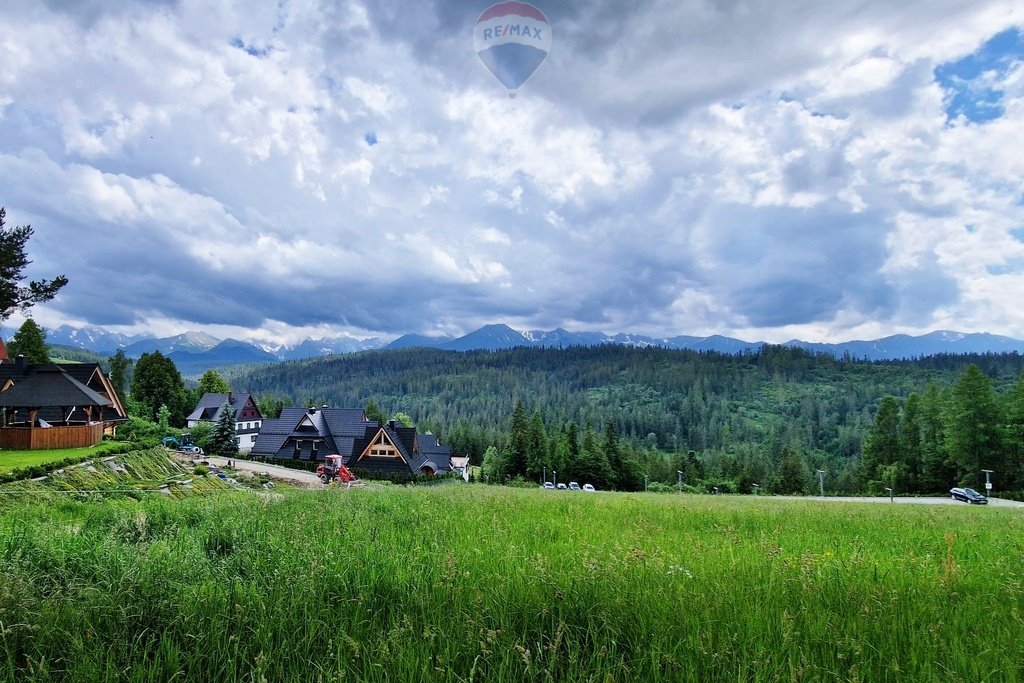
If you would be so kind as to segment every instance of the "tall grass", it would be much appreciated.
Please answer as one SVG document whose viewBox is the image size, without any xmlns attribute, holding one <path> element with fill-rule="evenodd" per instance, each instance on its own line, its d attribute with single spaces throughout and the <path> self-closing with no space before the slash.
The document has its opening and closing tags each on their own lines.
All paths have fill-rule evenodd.
<svg viewBox="0 0 1024 683">
<path fill-rule="evenodd" d="M 614 494 L 566 494 L 476 486 L 236 495 L 18 505 L 0 514 L 0 680 L 366 681 L 870 681 L 1021 680 L 1024 672 L 1024 517 L 1006 509 L 818 504 L 813 502 Z"/>
</svg>

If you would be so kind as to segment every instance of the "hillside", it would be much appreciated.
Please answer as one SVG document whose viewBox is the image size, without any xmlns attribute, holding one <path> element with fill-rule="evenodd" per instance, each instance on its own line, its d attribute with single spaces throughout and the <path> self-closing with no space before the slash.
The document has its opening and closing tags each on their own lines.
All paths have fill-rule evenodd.
<svg viewBox="0 0 1024 683">
<path fill-rule="evenodd" d="M 795 446 L 823 460 L 856 456 L 880 398 L 888 394 L 899 396 L 922 390 L 930 380 L 947 386 L 968 363 L 976 362 L 1003 387 L 1018 379 L 1023 359 L 1018 355 L 940 356 L 917 361 L 876 363 L 848 362 L 791 348 L 770 347 L 740 356 L 649 348 L 602 346 L 590 348 L 556 349 L 524 348 L 491 352 L 449 352 L 427 349 L 391 350 L 287 363 L 253 369 L 231 379 L 235 390 L 284 397 L 295 403 L 362 407 L 371 397 L 387 412 L 405 411 L 421 426 L 438 431 L 458 450 L 479 456 L 488 445 L 503 442 L 515 403 L 522 400 L 528 412 L 540 411 L 550 433 L 568 421 L 599 426 L 609 419 L 629 442 L 670 451 L 778 453 L 784 447 Z"/>
</svg>

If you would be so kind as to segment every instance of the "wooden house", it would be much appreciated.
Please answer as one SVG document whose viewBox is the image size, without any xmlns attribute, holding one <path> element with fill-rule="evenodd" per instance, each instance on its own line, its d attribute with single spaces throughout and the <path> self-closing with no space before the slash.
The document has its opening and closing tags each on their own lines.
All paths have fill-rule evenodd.
<svg viewBox="0 0 1024 683">
<path fill-rule="evenodd" d="M 127 420 L 127 412 L 109 379 L 98 364 L 76 364 L 60 365 L 51 363 L 33 364 L 19 356 L 14 362 L 0 364 L 0 448 L 22 450 L 82 447 L 98 444 L 105 434 L 114 435 L 117 425 Z"/>
<path fill-rule="evenodd" d="M 391 421 L 383 424 L 367 419 L 362 410 L 325 407 L 318 408 L 285 408 L 278 419 L 264 421 L 251 454 L 272 459 L 288 459 L 313 462 L 322 461 L 327 454 L 339 454 L 349 469 L 366 471 L 376 476 L 407 477 L 413 475 L 431 475 L 451 471 L 451 449 L 432 435 L 419 435 L 416 430 Z"/>
</svg>

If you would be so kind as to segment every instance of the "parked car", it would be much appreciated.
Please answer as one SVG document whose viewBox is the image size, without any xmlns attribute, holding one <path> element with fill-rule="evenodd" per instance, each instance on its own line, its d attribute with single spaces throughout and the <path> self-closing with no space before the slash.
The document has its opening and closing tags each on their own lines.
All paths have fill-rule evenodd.
<svg viewBox="0 0 1024 683">
<path fill-rule="evenodd" d="M 557 483 L 557 489 L 560 490 L 567 490 L 567 485 L 563 483 L 559 483 L 558 485 Z"/>
<path fill-rule="evenodd" d="M 988 501 L 986 497 L 975 490 L 971 488 L 958 488 L 950 489 L 951 497 L 955 500 L 966 502 L 969 504 L 978 504 L 982 505 L 987 504 Z"/>
<path fill-rule="evenodd" d="M 568 489 L 572 491 L 579 491 L 580 489 L 580 485 L 576 482 L 570 482 L 568 486 Z"/>
<path fill-rule="evenodd" d="M 588 483 L 583 485 L 582 490 L 586 492 L 595 492 L 596 490 L 593 485 L 592 485 Z"/>
<path fill-rule="evenodd" d="M 555 485 L 551 482 L 544 482 L 542 488 L 547 489 L 555 489 Z"/>
</svg>

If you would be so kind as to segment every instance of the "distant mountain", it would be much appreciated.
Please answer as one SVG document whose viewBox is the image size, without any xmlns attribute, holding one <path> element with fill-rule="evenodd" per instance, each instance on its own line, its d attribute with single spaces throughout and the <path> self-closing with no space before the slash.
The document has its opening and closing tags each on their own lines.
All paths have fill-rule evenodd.
<svg viewBox="0 0 1024 683">
<path fill-rule="evenodd" d="M 211 368 L 242 364 L 265 363 L 279 362 L 279 358 L 249 343 L 232 339 L 227 339 L 207 350 L 200 352 L 195 352 L 184 350 L 177 350 L 167 354 L 183 375 L 197 375 Z"/>
<path fill-rule="evenodd" d="M 435 337 L 417 334 L 406 334 L 396 339 L 385 346 L 386 349 L 395 349 L 419 347 L 437 348 L 441 348 L 444 344 L 452 341 L 452 337 Z"/>
<path fill-rule="evenodd" d="M 127 335 L 109 332 L 97 327 L 75 328 L 64 325 L 52 330 L 46 330 L 46 340 L 48 344 L 70 347 L 92 351 L 103 356 L 113 355 L 117 349 L 144 339 L 145 335 Z"/>
<path fill-rule="evenodd" d="M 131 337 L 107 332 L 98 328 L 74 328 L 63 326 L 47 334 L 48 343 L 94 351 L 108 357 L 122 344 L 128 357 L 138 358 L 143 353 L 159 350 L 192 368 L 202 365 L 206 368 L 243 363 L 259 363 L 351 353 L 380 348 L 393 349 L 425 347 L 456 351 L 505 349 L 523 346 L 558 348 L 612 344 L 641 348 L 658 347 L 734 354 L 757 351 L 765 342 L 744 340 L 718 335 L 701 337 L 683 335 L 665 338 L 623 333 L 612 335 L 596 332 L 573 332 L 563 329 L 517 331 L 504 324 L 491 324 L 457 338 L 407 334 L 387 344 L 376 338 L 360 339 L 349 336 L 305 340 L 297 345 L 276 346 L 231 340 L 224 342 L 202 332 L 191 332 L 160 339 Z M 859 340 L 837 343 L 808 342 L 795 339 L 784 344 L 815 352 L 867 360 L 903 359 L 941 354 L 1024 352 L 1024 341 L 985 333 L 962 333 L 951 331 L 937 331 L 920 336 L 896 335 L 874 340 Z"/>
<path fill-rule="evenodd" d="M 171 337 L 156 339 L 142 339 L 124 347 L 124 354 L 131 358 L 139 358 L 143 354 L 158 351 L 165 355 L 171 355 L 177 352 L 200 353 L 207 351 L 217 346 L 222 341 L 201 331 L 191 331 Z"/>
<path fill-rule="evenodd" d="M 464 336 L 445 343 L 436 348 L 459 351 L 474 350 L 495 350 L 513 348 L 519 346 L 534 346 L 535 344 L 528 339 L 524 335 L 503 324 L 494 324 L 485 326 Z"/>
<path fill-rule="evenodd" d="M 323 338 L 316 340 L 308 339 L 295 346 L 284 346 L 278 349 L 275 355 L 282 360 L 291 360 L 308 358 L 345 353 L 349 353 L 380 348 L 384 346 L 384 342 L 378 338 L 360 339 L 345 336 L 336 338 Z"/>
<path fill-rule="evenodd" d="M 875 340 L 842 342 L 833 344 L 804 342 L 799 340 L 788 341 L 786 345 L 804 348 L 811 351 L 829 353 L 837 357 L 848 355 L 852 358 L 871 360 L 906 359 L 939 354 L 990 353 L 1024 352 L 1024 341 L 1002 336 L 985 333 L 962 333 L 950 331 L 937 331 L 920 336 L 896 335 Z"/>
</svg>

